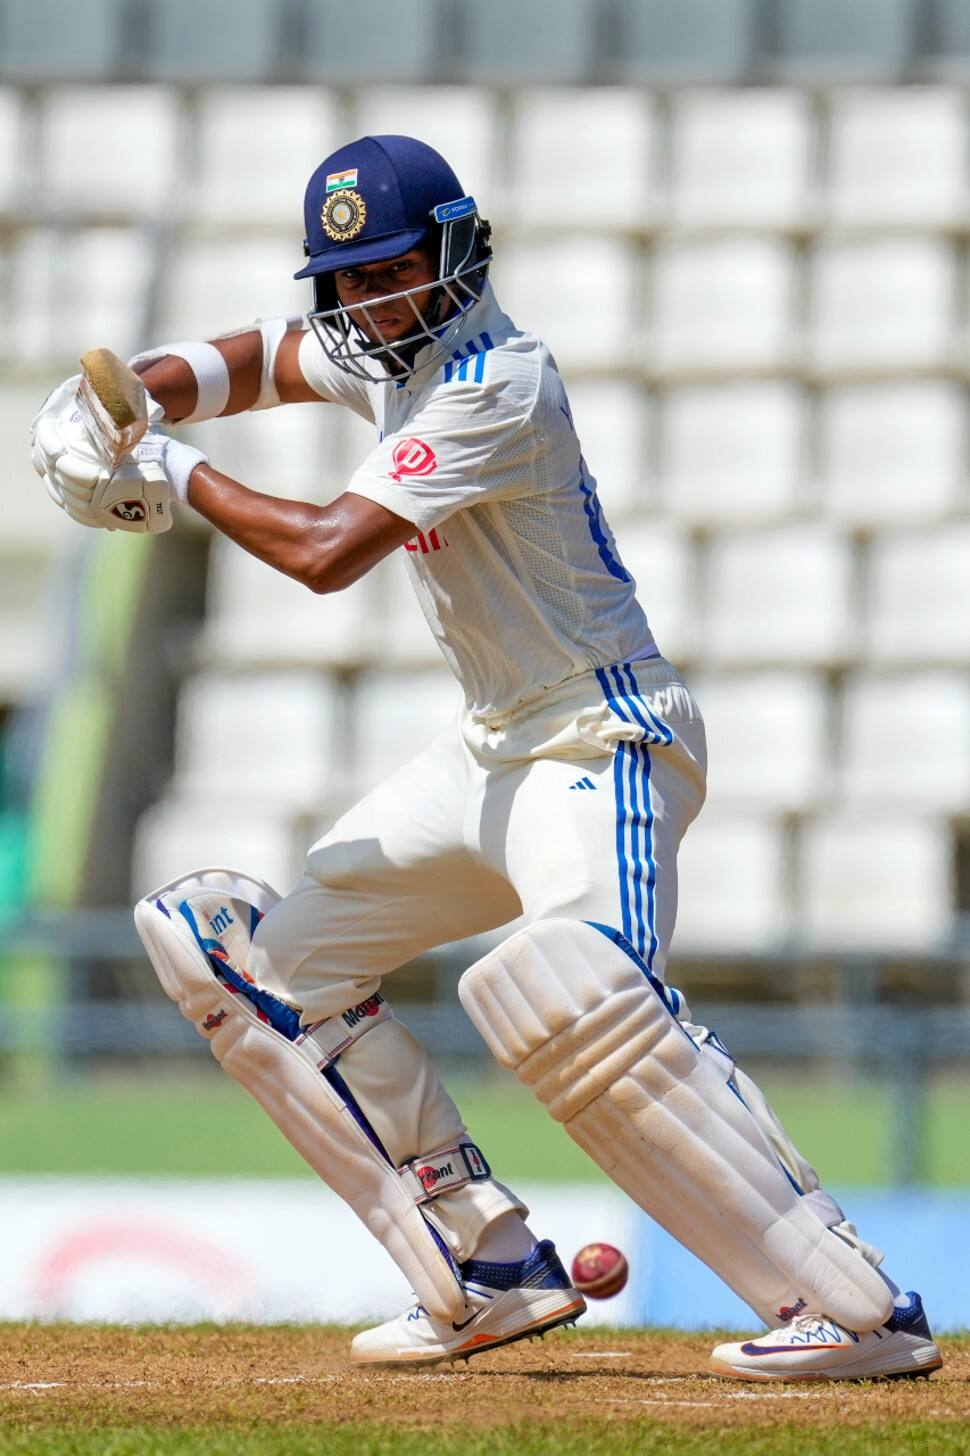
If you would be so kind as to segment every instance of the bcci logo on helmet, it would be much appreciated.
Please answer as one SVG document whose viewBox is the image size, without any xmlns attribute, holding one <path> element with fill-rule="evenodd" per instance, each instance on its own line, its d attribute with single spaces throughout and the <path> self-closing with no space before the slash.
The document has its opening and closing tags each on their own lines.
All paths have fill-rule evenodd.
<svg viewBox="0 0 970 1456">
<path fill-rule="evenodd" d="M 409 437 L 395 444 L 392 457 L 394 469 L 390 473 L 390 478 L 398 483 L 405 476 L 416 476 L 421 477 L 429 475 L 437 468 L 437 459 L 431 447 L 422 440 L 413 437 Z"/>
</svg>

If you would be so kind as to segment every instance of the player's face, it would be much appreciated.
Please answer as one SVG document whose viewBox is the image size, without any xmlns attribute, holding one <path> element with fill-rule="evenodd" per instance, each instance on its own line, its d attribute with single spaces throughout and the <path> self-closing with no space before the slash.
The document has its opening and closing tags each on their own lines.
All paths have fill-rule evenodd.
<svg viewBox="0 0 970 1456">
<path fill-rule="evenodd" d="M 430 249 L 416 248 L 391 260 L 338 270 L 335 275 L 338 302 L 352 313 L 355 322 L 370 339 L 377 343 L 397 341 L 414 332 L 417 321 L 412 303 L 423 316 L 432 295 L 432 286 L 437 280 L 437 266 Z M 429 287 L 411 295 L 411 301 L 405 298 L 391 299 L 374 306 L 374 301 L 405 290 L 420 289 L 424 283 Z M 366 315 L 354 306 L 369 305 Z"/>
</svg>

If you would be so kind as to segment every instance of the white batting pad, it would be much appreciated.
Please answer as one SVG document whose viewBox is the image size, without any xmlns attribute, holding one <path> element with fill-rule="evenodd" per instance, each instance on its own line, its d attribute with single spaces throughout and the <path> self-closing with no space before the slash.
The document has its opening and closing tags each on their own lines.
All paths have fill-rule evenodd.
<svg viewBox="0 0 970 1456">
<path fill-rule="evenodd" d="M 693 1043 L 667 1007 L 662 988 L 617 931 L 577 921 L 550 918 L 520 931 L 465 972 L 459 987 L 461 1002 L 498 1061 L 518 1075 L 591 1158 L 645 1211 L 724 1279 L 770 1325 L 802 1312 L 825 1314 L 853 1331 L 873 1330 L 891 1316 L 892 1296 L 878 1273 L 833 1233 L 791 1183 L 752 1116 L 727 1080 L 732 1065 L 722 1053 Z"/>
<path fill-rule="evenodd" d="M 209 892 L 236 904 L 243 900 L 263 914 L 280 898 L 267 884 L 231 870 L 207 869 L 184 876 L 139 901 L 134 910 L 135 925 L 163 987 L 208 1043 L 224 1070 L 251 1093 L 309 1165 L 348 1204 L 389 1252 L 429 1312 L 441 1320 L 455 1320 L 464 1306 L 462 1288 L 443 1244 L 431 1231 L 415 1200 L 426 1195 L 410 1168 L 401 1176 L 356 1116 L 356 1105 L 323 1075 L 335 1055 L 328 1038 L 320 1042 L 311 1030 L 292 1040 L 271 1025 L 265 1011 L 218 978 L 179 906 L 189 898 Z M 380 996 L 356 1010 L 371 1024 L 394 1018 Z M 436 1159 L 428 1157 L 426 1179 L 436 1174 Z"/>
</svg>

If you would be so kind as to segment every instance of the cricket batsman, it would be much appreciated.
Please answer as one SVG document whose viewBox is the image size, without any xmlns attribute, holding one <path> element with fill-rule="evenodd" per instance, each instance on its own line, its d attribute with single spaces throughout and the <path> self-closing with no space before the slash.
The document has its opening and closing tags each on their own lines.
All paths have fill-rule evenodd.
<svg viewBox="0 0 970 1456">
<path fill-rule="evenodd" d="M 354 1362 L 409 1365 L 467 1356 L 576 1320 L 585 1308 L 549 1241 L 535 1238 L 520 1198 L 492 1175 L 489 1151 L 476 1145 L 426 1053 L 384 1000 L 384 976 L 429 948 L 522 920 L 521 927 L 464 973 L 458 994 L 488 1047 L 627 1195 L 736 1290 L 771 1332 L 714 1350 L 712 1369 L 740 1379 L 851 1379 L 928 1373 L 942 1364 L 917 1293 L 902 1293 L 787 1136 L 757 1088 L 663 978 L 677 907 L 677 847 L 705 799 L 705 725 L 688 689 L 657 646 L 596 494 L 553 355 L 504 313 L 489 284 L 490 228 L 444 158 L 408 136 L 366 136 L 329 155 L 308 181 L 304 268 L 313 296 L 307 319 L 266 319 L 214 341 L 169 343 L 135 357 L 153 423 L 171 425 L 282 405 L 343 405 L 375 425 L 375 445 L 337 498 L 323 507 L 264 495 L 225 475 L 190 445 L 152 428 L 118 469 L 105 459 L 75 401 L 77 377 L 54 390 L 34 422 L 33 461 L 55 501 L 87 526 L 165 530 L 174 495 L 242 548 L 326 598 L 399 551 L 431 631 L 465 695 L 458 717 L 424 752 L 357 803 L 309 850 L 302 879 L 285 897 L 243 871 L 203 868 L 160 888 L 136 906 L 136 923 L 159 978 L 231 1076 L 244 1085 L 323 1180 L 351 1206 L 400 1267 L 416 1293 L 412 1308 L 353 1339 Z M 575 308 L 597 307 L 577 276 Z"/>
</svg>

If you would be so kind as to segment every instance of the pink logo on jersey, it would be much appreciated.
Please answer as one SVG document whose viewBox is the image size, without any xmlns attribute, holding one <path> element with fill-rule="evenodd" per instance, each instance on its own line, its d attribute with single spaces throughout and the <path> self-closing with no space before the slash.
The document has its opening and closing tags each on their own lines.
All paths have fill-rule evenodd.
<svg viewBox="0 0 970 1456">
<path fill-rule="evenodd" d="M 394 468 L 390 473 L 390 478 L 398 482 L 405 476 L 427 476 L 437 468 L 437 459 L 431 447 L 423 441 L 414 437 L 409 437 L 398 442 L 394 448 L 392 457 Z"/>
</svg>

